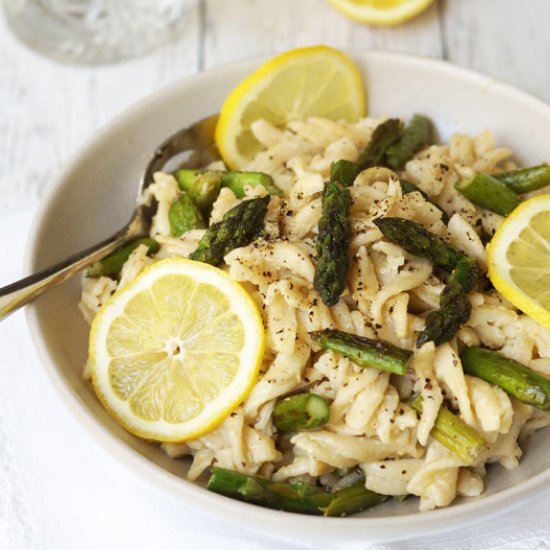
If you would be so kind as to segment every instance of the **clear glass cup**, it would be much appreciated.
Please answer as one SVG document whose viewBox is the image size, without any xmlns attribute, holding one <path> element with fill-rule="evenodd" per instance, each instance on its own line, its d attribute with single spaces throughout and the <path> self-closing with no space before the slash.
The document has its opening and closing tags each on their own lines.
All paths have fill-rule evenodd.
<svg viewBox="0 0 550 550">
<path fill-rule="evenodd" d="M 108 62 L 141 55 L 171 38 L 180 29 L 185 15 L 197 0 L 1 0 L 8 25 L 21 41 L 40 53 L 68 62 L 97 63 Z"/>
</svg>

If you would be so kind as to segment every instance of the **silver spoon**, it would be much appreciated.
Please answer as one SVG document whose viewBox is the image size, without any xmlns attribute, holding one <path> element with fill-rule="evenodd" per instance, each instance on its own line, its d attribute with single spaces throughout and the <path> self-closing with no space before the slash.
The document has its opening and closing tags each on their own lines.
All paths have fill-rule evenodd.
<svg viewBox="0 0 550 550">
<path fill-rule="evenodd" d="M 175 133 L 158 147 L 145 170 L 139 186 L 136 207 L 130 220 L 122 229 L 103 241 L 63 260 L 43 270 L 4 287 L 0 288 L 0 320 L 48 290 L 61 283 L 73 275 L 110 254 L 130 239 L 148 236 L 155 207 L 142 205 L 139 199 L 146 187 L 152 182 L 154 173 L 161 170 L 172 171 L 178 168 L 201 168 L 219 157 L 214 141 L 214 131 L 217 120 L 217 114 L 200 120 L 189 127 Z"/>
</svg>

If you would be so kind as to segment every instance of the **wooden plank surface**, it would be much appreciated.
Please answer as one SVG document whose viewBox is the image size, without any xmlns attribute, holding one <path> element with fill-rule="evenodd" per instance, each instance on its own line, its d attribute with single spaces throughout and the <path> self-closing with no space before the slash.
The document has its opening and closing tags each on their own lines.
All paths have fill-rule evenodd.
<svg viewBox="0 0 550 550">
<path fill-rule="evenodd" d="M 0 210 L 12 210 L 37 204 L 47 182 L 67 161 L 75 150 L 103 124 L 132 103 L 173 80 L 236 60 L 261 54 L 270 54 L 298 46 L 324 43 L 339 47 L 371 48 L 447 59 L 505 80 L 550 101 L 550 75 L 546 70 L 550 56 L 550 2 L 546 0 L 440 0 L 414 20 L 395 28 L 372 28 L 346 19 L 322 0 L 196 0 L 178 39 L 142 58 L 114 65 L 91 67 L 58 64 L 29 51 L 15 40 L 0 16 L 0 152 Z"/>
<path fill-rule="evenodd" d="M 199 71 L 200 13 L 197 7 L 191 11 L 178 40 L 161 48 L 145 57 L 118 64 L 94 67 L 60 64 L 38 55 L 19 44 L 8 31 L 4 20 L 0 16 L 0 152 L 0 211 L 21 208 L 38 201 L 48 180 L 67 162 L 73 152 L 101 126 L 131 104 L 169 82 L 195 73 Z"/>
<path fill-rule="evenodd" d="M 550 74 L 548 70 L 550 59 L 550 1 L 543 0 L 443 0 L 441 8 L 441 22 L 443 45 L 445 56 L 451 62 L 471 68 L 507 82 L 550 102 Z"/>
<path fill-rule="evenodd" d="M 438 4 L 436 3 L 418 18 L 396 28 L 376 28 L 358 24 L 344 17 L 322 0 L 206 0 L 205 68 L 210 68 L 234 60 L 262 54 L 270 54 L 291 48 L 321 43 L 337 47 L 357 47 L 400 52 L 433 57 L 442 57 Z"/>
</svg>

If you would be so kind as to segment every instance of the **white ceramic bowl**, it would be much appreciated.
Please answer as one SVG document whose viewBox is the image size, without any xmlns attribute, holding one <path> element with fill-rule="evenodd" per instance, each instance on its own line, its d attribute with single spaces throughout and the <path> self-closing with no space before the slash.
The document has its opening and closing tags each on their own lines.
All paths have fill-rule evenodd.
<svg viewBox="0 0 550 550">
<path fill-rule="evenodd" d="M 392 540 L 452 529 L 487 517 L 519 503 L 545 486 L 550 479 L 550 440 L 547 433 L 537 433 L 529 444 L 519 468 L 510 473 L 497 466 L 490 468 L 485 495 L 474 499 L 459 499 L 451 507 L 421 514 L 417 512 L 417 499 L 410 499 L 402 503 L 392 501 L 352 518 L 328 518 L 305 516 L 270 510 L 222 497 L 186 480 L 187 460 L 171 460 L 156 446 L 136 438 L 121 429 L 105 412 L 88 384 L 82 381 L 81 372 L 86 355 L 88 329 L 77 308 L 80 282 L 77 277 L 37 300 L 28 309 L 28 320 L 33 338 L 49 375 L 66 405 L 80 420 L 83 428 L 94 434 L 98 441 L 130 469 L 171 495 L 208 513 L 237 522 L 242 526 L 274 533 L 328 540 L 335 539 Z M 134 106 L 102 130 L 81 151 L 49 189 L 35 222 L 27 252 L 26 270 L 32 272 L 103 239 L 123 225 L 132 211 L 138 180 L 155 147 L 173 132 L 219 110 L 224 98 L 233 87 L 264 60 L 254 59 L 207 72 L 171 85 Z M 349 52 L 365 76 L 370 114 L 408 117 L 417 112 L 430 116 L 437 126 L 441 139 L 446 140 L 455 131 L 476 134 L 487 128 L 492 129 L 499 145 L 511 147 L 522 164 L 537 163 L 547 158 L 550 138 L 550 107 L 524 93 L 491 79 L 441 62 L 392 54 L 357 51 Z"/>
</svg>

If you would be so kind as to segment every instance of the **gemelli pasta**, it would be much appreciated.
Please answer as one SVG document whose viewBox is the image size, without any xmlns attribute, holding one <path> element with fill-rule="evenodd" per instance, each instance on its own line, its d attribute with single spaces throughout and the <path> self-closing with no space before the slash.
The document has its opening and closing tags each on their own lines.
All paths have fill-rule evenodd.
<svg viewBox="0 0 550 550">
<path fill-rule="evenodd" d="M 514 308 L 486 282 L 468 294 L 472 313 L 451 340 L 436 346 L 432 340 L 417 348 L 415 344 L 430 311 L 439 308 L 444 285 L 428 259 L 411 254 L 385 237 L 374 221 L 380 218 L 395 217 L 415 222 L 485 268 L 488 263 L 483 239 L 493 234 L 503 218 L 475 205 L 453 187 L 461 179 L 480 171 L 493 174 L 514 168 L 510 150 L 497 147 L 489 130 L 474 137 L 455 133 L 448 144 L 426 146 L 397 173 L 385 167 L 371 167 L 359 172 L 350 188 L 350 266 L 344 291 L 335 305 L 326 306 L 314 286 L 318 224 L 323 210 L 322 193 L 333 163 L 344 160 L 354 163 L 383 119 L 365 118 L 351 124 L 315 118 L 290 123 L 282 130 L 261 119 L 252 124 L 253 134 L 263 147 L 245 170 L 269 174 L 283 194 L 271 197 L 261 237 L 226 254 L 221 268 L 246 289 L 261 311 L 266 332 L 266 349 L 260 376 L 246 400 L 217 427 L 202 437 L 182 443 L 162 443 L 163 450 L 173 458 L 191 456 L 190 479 L 197 479 L 213 466 L 283 482 L 305 482 L 332 490 L 347 473 L 364 476 L 366 489 L 388 496 L 417 495 L 421 511 L 449 505 L 457 496 L 470 497 L 483 493 L 486 464 L 497 462 L 507 469 L 515 469 L 522 454 L 519 440 L 550 423 L 550 414 L 518 401 L 493 384 L 464 372 L 459 354 L 462 346 L 487 346 L 543 375 L 550 375 L 550 332 Z M 106 277 L 84 279 L 80 309 L 88 323 L 111 294 L 136 277 L 148 265 L 158 259 L 175 256 L 187 257 L 195 250 L 206 229 L 194 229 L 173 237 L 167 213 L 178 193 L 178 183 L 171 174 L 157 173 L 143 200 L 159 203 L 150 234 L 161 246 L 152 258 L 143 244 L 131 253 L 118 280 Z M 385 342 L 412 352 L 405 376 L 359 365 L 341 353 L 318 347 L 310 334 L 329 329 Z M 330 403 L 328 422 L 319 429 L 279 435 L 271 416 L 277 400 L 301 392 L 313 392 Z M 482 437 L 483 447 L 473 462 L 458 456 L 432 435 L 439 411 L 444 404 Z M 246 187 L 244 197 L 238 197 L 230 188 L 222 187 L 213 205 L 208 224 L 214 224 L 240 202 L 269 194 L 262 186 Z M 412 396 L 422 396 L 421 415 L 410 405 Z M 413 183 L 419 191 L 403 193 L 402 181 Z M 442 218 L 442 209 L 450 217 L 447 225 Z M 209 168 L 224 171 L 221 162 Z"/>
</svg>

